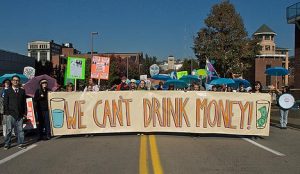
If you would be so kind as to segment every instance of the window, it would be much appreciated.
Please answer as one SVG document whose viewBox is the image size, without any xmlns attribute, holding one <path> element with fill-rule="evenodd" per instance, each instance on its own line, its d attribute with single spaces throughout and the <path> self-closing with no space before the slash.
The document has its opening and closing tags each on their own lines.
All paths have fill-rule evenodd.
<svg viewBox="0 0 300 174">
<path fill-rule="evenodd" d="M 270 36 L 269 35 L 265 35 L 265 40 L 270 40 Z"/>
<path fill-rule="evenodd" d="M 266 45 L 265 48 L 266 51 L 270 51 L 270 45 Z"/>
<path fill-rule="evenodd" d="M 35 51 L 31 51 L 30 53 L 30 57 L 35 57 L 33 58 L 37 59 L 37 52 Z"/>
<path fill-rule="evenodd" d="M 271 76 L 270 75 L 266 75 L 266 86 L 272 85 L 271 84 Z M 270 65 L 266 65 L 266 69 L 270 68 L 272 66 Z"/>
</svg>

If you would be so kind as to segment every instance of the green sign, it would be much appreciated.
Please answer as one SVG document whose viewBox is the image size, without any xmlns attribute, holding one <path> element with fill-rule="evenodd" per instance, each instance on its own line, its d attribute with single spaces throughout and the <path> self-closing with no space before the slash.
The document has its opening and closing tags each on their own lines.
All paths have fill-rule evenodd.
<svg viewBox="0 0 300 174">
<path fill-rule="evenodd" d="M 179 71 L 181 72 L 177 72 L 177 79 L 179 79 L 183 76 L 188 75 L 188 71 Z"/>
<path fill-rule="evenodd" d="M 67 79 L 85 79 L 85 67 L 86 59 L 84 58 L 68 57 L 67 68 Z"/>
<path fill-rule="evenodd" d="M 197 71 L 197 75 L 200 76 L 207 76 L 207 72 L 206 69 L 198 69 Z"/>
</svg>

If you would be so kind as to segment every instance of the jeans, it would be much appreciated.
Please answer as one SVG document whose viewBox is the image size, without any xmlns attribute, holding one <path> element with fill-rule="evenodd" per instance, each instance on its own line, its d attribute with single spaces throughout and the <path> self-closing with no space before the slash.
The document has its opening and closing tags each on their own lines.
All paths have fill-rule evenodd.
<svg viewBox="0 0 300 174">
<path fill-rule="evenodd" d="M 286 110 L 280 109 L 280 121 L 281 127 L 286 127 L 287 126 L 288 116 L 288 111 L 290 110 Z"/>
<path fill-rule="evenodd" d="M 24 139 L 23 122 L 23 118 L 17 118 L 17 119 L 10 115 L 7 115 L 6 118 L 6 130 L 5 145 L 6 147 L 10 147 L 12 134 L 14 126 L 17 130 L 17 142 L 20 146 L 20 144 L 24 144 Z"/>
</svg>

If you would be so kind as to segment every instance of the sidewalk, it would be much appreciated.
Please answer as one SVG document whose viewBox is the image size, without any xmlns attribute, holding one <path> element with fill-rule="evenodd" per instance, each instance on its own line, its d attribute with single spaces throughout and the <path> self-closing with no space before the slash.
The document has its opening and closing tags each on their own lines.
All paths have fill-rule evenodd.
<svg viewBox="0 0 300 174">
<path fill-rule="evenodd" d="M 288 126 L 291 127 L 300 129 L 300 109 L 291 109 L 290 111 L 289 109 L 288 120 Z M 271 113 L 271 123 L 281 124 L 280 123 L 280 112 L 278 107 L 274 106 L 272 106 Z"/>
</svg>

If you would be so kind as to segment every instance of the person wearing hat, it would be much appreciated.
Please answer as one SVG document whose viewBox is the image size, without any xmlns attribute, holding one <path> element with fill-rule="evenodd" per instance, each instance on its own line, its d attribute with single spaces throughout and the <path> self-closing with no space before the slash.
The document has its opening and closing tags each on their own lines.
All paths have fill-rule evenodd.
<svg viewBox="0 0 300 174">
<path fill-rule="evenodd" d="M 136 80 L 135 79 L 131 79 L 130 81 L 130 85 L 129 89 L 132 90 L 136 90 L 137 89 Z"/>
<path fill-rule="evenodd" d="M 129 90 L 129 87 L 127 83 L 126 82 L 127 78 L 128 77 L 124 76 L 121 78 L 121 82 L 117 87 L 118 92 L 120 90 Z"/>
<path fill-rule="evenodd" d="M 3 135 L 5 138 L 6 134 L 6 115 L 4 115 L 4 97 L 7 90 L 8 89 L 11 87 L 11 83 L 9 79 L 5 79 L 7 80 L 4 80 L 2 88 L 0 92 L 0 118 L 1 118 L 0 120 L 2 120 L 3 131 Z"/>
<path fill-rule="evenodd" d="M 41 80 L 40 81 L 40 88 L 36 90 L 34 98 L 34 101 L 36 105 L 36 109 L 38 117 L 39 124 L 38 128 L 39 132 L 39 140 L 43 139 L 44 138 L 48 140 L 51 138 L 50 125 L 49 113 L 48 104 L 48 93 L 49 89 L 48 88 L 48 84 L 47 80 L 43 79 Z M 44 132 L 45 129 L 45 134 Z"/>
</svg>

